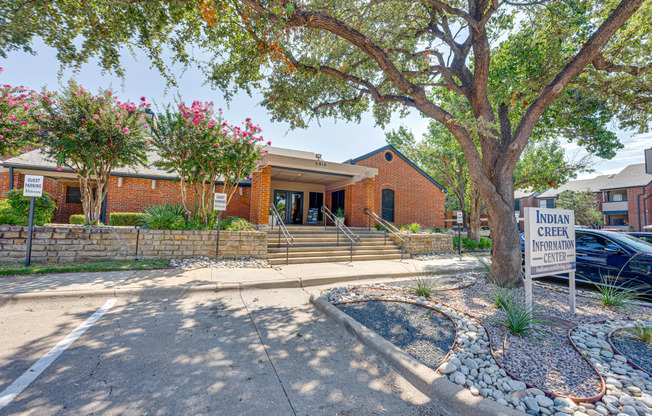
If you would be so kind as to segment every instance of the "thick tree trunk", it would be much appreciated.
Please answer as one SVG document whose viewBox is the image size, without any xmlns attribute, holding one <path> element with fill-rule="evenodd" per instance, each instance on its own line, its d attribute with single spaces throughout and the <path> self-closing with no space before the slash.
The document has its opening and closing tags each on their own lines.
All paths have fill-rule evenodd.
<svg viewBox="0 0 652 416">
<path fill-rule="evenodd" d="M 487 208 L 491 233 L 493 256 L 488 278 L 489 282 L 501 286 L 519 286 L 523 284 L 521 274 L 521 254 L 519 234 L 514 213 L 514 200 L 513 177 L 498 179 L 494 189 L 480 189 Z"/>
<path fill-rule="evenodd" d="M 476 242 L 480 241 L 480 237 L 481 219 L 480 220 L 481 198 L 479 192 L 475 186 L 471 186 L 470 205 L 469 225 L 468 232 L 468 238 Z"/>
</svg>

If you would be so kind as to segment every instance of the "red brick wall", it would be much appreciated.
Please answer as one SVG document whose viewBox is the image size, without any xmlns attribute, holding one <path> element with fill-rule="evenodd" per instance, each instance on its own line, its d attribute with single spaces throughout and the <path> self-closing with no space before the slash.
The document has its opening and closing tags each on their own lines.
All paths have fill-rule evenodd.
<svg viewBox="0 0 652 416">
<path fill-rule="evenodd" d="M 392 151 L 388 150 L 374 155 L 355 164 L 376 168 L 380 170 L 374 181 L 373 210 L 377 215 L 381 216 L 382 190 L 387 188 L 395 190 L 395 225 L 405 225 L 415 222 L 427 227 L 437 226 L 444 228 L 444 211 L 445 195 L 443 191 Z M 359 202 L 353 199 L 352 213 L 362 212 L 364 208 Z M 391 153 L 393 157 L 390 162 L 385 159 L 385 152 Z"/>
<path fill-rule="evenodd" d="M 648 225 L 652 225 L 652 183 L 645 187 L 630 188 L 627 190 L 628 208 L 628 214 L 629 224 L 633 226 L 636 231 L 642 231 L 642 227 Z M 640 222 L 639 219 L 639 200 L 640 202 Z M 646 196 L 650 198 L 645 201 L 645 200 Z M 646 220 L 646 211 L 647 213 L 647 223 Z M 643 195 L 639 197 L 643 193 Z"/>
<path fill-rule="evenodd" d="M 180 188 L 179 184 L 173 181 L 157 180 L 155 189 L 152 189 L 152 180 L 139 178 L 122 178 L 122 186 L 118 187 L 118 177 L 110 177 L 106 211 L 108 218 L 112 212 L 140 212 L 144 207 L 152 205 L 159 205 L 167 203 L 181 203 Z M 70 215 L 77 214 L 83 214 L 82 204 L 66 204 L 66 186 L 80 186 L 77 181 L 57 181 L 52 178 L 46 177 L 44 181 L 44 190 L 55 200 L 57 207 L 53 217 L 53 222 L 60 223 L 68 223 Z M 222 214 L 222 218 L 229 216 L 237 216 L 249 220 L 251 188 L 247 187 L 241 187 L 236 192 L 230 202 L 226 211 Z M 14 189 L 22 189 L 24 177 L 20 174 L 15 174 Z M 0 178 L 3 192 L 2 199 L 8 187 L 8 173 Z M 194 192 L 189 189 L 188 202 L 191 207 L 194 203 Z M 222 189 L 218 185 L 218 192 Z"/>
<path fill-rule="evenodd" d="M 250 221 L 254 224 L 268 224 L 269 220 L 269 214 L 271 199 L 270 200 L 271 182 L 271 166 L 267 166 L 262 168 L 260 172 L 254 173 L 252 180 L 250 212 Z"/>
</svg>

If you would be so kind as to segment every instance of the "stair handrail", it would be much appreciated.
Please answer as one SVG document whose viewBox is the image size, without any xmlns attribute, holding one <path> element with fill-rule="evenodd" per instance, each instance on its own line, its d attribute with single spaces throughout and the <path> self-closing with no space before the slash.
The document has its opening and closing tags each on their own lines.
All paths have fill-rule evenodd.
<svg viewBox="0 0 652 416">
<path fill-rule="evenodd" d="M 286 242 L 286 265 L 289 264 L 289 246 L 292 246 L 294 243 L 294 239 L 287 229 L 274 204 L 270 204 L 270 212 L 272 212 L 272 220 L 271 229 L 273 230 L 274 226 L 274 222 L 276 222 L 279 230 L 278 243 L 279 248 L 281 244 L 281 232 Z"/>
<path fill-rule="evenodd" d="M 324 205 L 321 208 L 321 212 L 329 219 L 335 224 L 337 232 L 337 246 L 339 246 L 339 234 L 340 230 L 350 241 L 350 260 L 352 263 L 353 257 L 352 258 L 353 251 L 353 244 L 356 243 L 356 244 L 360 242 L 360 237 L 354 233 L 337 217 L 331 212 L 329 208 Z M 326 219 L 324 219 L 324 225 L 326 229 Z"/>
<path fill-rule="evenodd" d="M 363 211 L 368 217 L 368 230 L 370 230 L 370 223 L 372 218 L 376 223 L 380 223 L 383 226 L 385 238 L 385 245 L 387 240 L 387 231 L 388 231 L 397 238 L 401 241 L 401 260 L 403 260 L 404 250 L 404 243 L 413 241 L 412 240 L 411 236 L 407 235 L 408 234 L 402 232 L 391 223 L 387 221 L 380 217 L 370 209 L 366 206 Z"/>
</svg>

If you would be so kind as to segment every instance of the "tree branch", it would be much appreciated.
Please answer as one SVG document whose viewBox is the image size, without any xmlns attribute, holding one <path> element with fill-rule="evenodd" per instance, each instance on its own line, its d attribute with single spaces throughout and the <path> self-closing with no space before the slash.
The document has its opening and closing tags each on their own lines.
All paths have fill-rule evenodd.
<svg viewBox="0 0 652 416">
<path fill-rule="evenodd" d="M 639 67 L 631 65 L 623 65 L 615 64 L 604 59 L 602 52 L 593 59 L 592 64 L 595 69 L 610 72 L 622 72 L 637 76 L 652 69 L 652 64 L 649 64 L 643 67 Z"/>
</svg>

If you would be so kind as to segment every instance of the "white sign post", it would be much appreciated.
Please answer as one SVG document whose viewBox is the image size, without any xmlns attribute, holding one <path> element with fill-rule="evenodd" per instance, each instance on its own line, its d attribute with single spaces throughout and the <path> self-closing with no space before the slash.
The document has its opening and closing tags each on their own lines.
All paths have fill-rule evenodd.
<svg viewBox="0 0 652 416">
<path fill-rule="evenodd" d="M 571 316 L 575 314 L 575 289 L 576 249 L 574 211 L 570 210 L 552 209 L 529 207 L 525 209 L 524 223 L 525 233 L 525 282 L 526 304 L 531 310 L 532 306 L 532 278 L 542 276 L 561 273 L 569 273 L 569 304 Z"/>
<path fill-rule="evenodd" d="M 218 260 L 219 254 L 220 227 L 221 223 L 221 211 L 226 210 L 227 204 L 227 194 L 223 193 L 214 193 L 214 205 L 213 209 L 218 212 L 218 224 L 217 228 L 216 249 L 216 260 Z"/>
<path fill-rule="evenodd" d="M 23 196 L 30 197 L 29 220 L 28 225 L 29 228 L 26 249 L 26 257 L 25 266 L 29 268 L 31 261 L 32 238 L 33 230 L 33 225 L 35 202 L 35 197 L 42 197 L 44 178 L 45 177 L 37 175 L 25 175 L 25 179 L 23 189 Z"/>
<path fill-rule="evenodd" d="M 461 230 L 463 222 L 463 214 L 460 210 L 457 213 L 457 222 L 456 220 L 458 227 L 458 254 L 461 258 Z"/>
</svg>

